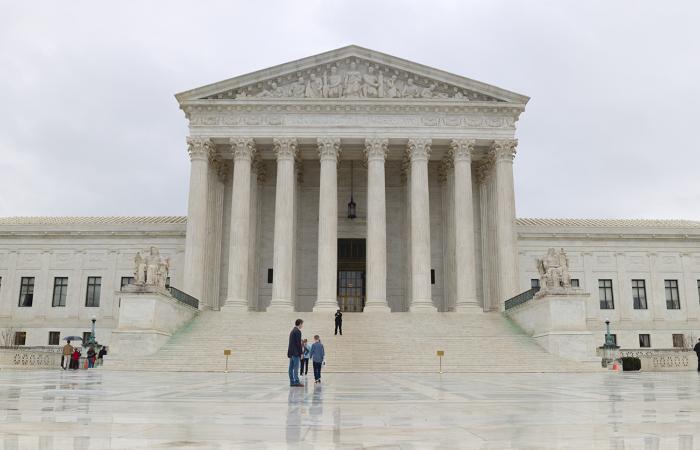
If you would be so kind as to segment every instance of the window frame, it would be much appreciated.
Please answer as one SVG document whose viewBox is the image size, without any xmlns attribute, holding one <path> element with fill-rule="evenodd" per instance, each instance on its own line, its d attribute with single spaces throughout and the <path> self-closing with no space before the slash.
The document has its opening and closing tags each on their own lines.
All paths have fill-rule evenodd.
<svg viewBox="0 0 700 450">
<path fill-rule="evenodd" d="M 135 277 L 131 276 L 122 276 L 120 279 L 120 291 L 123 291 L 123 288 L 128 285 L 135 281 Z M 126 284 L 125 282 L 126 280 Z"/>
<path fill-rule="evenodd" d="M 13 345 L 16 346 L 26 346 L 26 342 L 27 332 L 25 331 L 15 331 L 15 333 L 13 339 Z M 18 342 L 20 336 L 22 337 L 21 342 L 22 343 Z"/>
<path fill-rule="evenodd" d="M 570 278 L 570 284 L 572 288 L 580 288 L 580 279 L 576 278 L 572 278 L 571 280 Z"/>
<path fill-rule="evenodd" d="M 614 300 L 613 283 L 612 279 L 598 279 L 599 299 L 600 310 L 614 310 L 615 308 Z M 607 296 L 608 291 L 611 296 L 608 300 Z M 609 286 L 607 285 L 609 282 Z M 603 286 L 600 285 L 603 284 Z"/>
<path fill-rule="evenodd" d="M 48 345 L 51 346 L 55 345 L 56 346 L 60 345 L 60 331 L 49 331 L 48 341 Z M 56 336 L 56 344 L 52 343 L 52 337 Z"/>
<path fill-rule="evenodd" d="M 633 309 L 638 310 L 648 310 L 648 305 L 646 289 L 646 284 L 645 279 L 632 279 L 631 282 L 632 287 L 633 303 Z M 640 291 L 643 295 L 643 297 L 639 297 Z M 637 286 L 634 286 L 636 282 Z M 638 284 L 641 283 L 641 286 Z"/>
<path fill-rule="evenodd" d="M 685 348 L 685 334 L 673 333 L 672 336 L 672 344 L 673 348 Z M 677 343 L 676 339 L 680 339 L 680 345 L 676 345 Z"/>
<path fill-rule="evenodd" d="M 60 276 L 62 277 L 54 277 L 54 282 L 52 294 L 52 307 L 65 307 L 67 299 L 68 277 Z M 65 280 L 65 284 L 58 284 L 58 280 Z M 57 292 L 59 296 L 58 303 L 56 300 Z M 58 293 L 57 291 L 58 287 Z"/>
<path fill-rule="evenodd" d="M 664 284 L 666 301 L 666 310 L 681 310 L 680 299 L 679 284 L 677 279 L 667 279 L 669 280 L 664 280 Z M 669 300 L 669 293 L 671 298 Z M 675 299 L 674 297 L 675 292 Z"/>
<path fill-rule="evenodd" d="M 85 307 L 100 307 L 101 282 L 102 276 L 88 276 L 86 286 Z"/>
<path fill-rule="evenodd" d="M 18 307 L 33 307 L 33 298 L 35 286 L 35 277 L 26 277 L 22 276 L 20 282 L 20 290 L 18 302 Z M 25 304 L 27 303 L 26 299 L 29 295 L 29 304 Z M 31 280 L 31 283 L 28 281 Z"/>
<path fill-rule="evenodd" d="M 646 333 L 641 333 L 643 334 L 639 334 L 639 348 L 651 348 L 651 343 L 650 334 Z"/>
</svg>

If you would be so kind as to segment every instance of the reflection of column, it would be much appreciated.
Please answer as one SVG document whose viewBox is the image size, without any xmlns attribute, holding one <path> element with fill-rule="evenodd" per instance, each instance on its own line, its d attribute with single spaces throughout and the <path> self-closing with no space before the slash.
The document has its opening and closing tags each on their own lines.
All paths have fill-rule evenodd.
<svg viewBox="0 0 700 450">
<path fill-rule="evenodd" d="M 294 196 L 296 180 L 295 175 L 295 160 L 297 153 L 297 142 L 295 138 L 275 138 L 274 143 L 274 149 L 277 159 L 277 173 L 275 203 L 275 217 L 273 250 L 273 283 L 271 304 L 267 309 L 293 311 L 292 297 L 292 280 L 294 255 L 293 251 L 294 235 Z"/>
<path fill-rule="evenodd" d="M 337 295 L 337 236 L 338 216 L 337 167 L 340 150 L 340 138 L 318 138 L 318 148 L 320 159 L 319 212 L 318 227 L 318 242 L 317 299 L 313 311 L 334 310 L 338 308 Z"/>
<path fill-rule="evenodd" d="M 474 140 L 453 140 L 451 144 L 451 153 L 454 163 L 454 206 L 455 250 L 456 292 L 456 311 L 472 311 L 478 308 L 476 295 L 474 225 L 471 168 L 471 155 L 475 144 Z"/>
<path fill-rule="evenodd" d="M 692 265 L 692 254 L 688 253 L 681 253 L 680 255 L 683 273 L 683 280 L 682 282 L 685 288 L 685 292 L 681 292 L 681 308 L 687 310 L 687 319 L 693 321 L 697 321 L 700 311 L 700 303 L 696 300 L 698 293 L 698 289 L 697 280 L 693 277 L 691 269 Z"/>
<path fill-rule="evenodd" d="M 205 276 L 205 254 L 207 211 L 208 165 L 209 158 L 214 149 L 212 141 L 206 138 L 188 138 L 187 141 L 191 164 L 190 180 L 188 202 L 188 212 L 186 236 L 185 251 L 184 278 L 183 288 L 186 293 L 198 299 L 203 298 L 203 288 Z"/>
<path fill-rule="evenodd" d="M 411 161 L 411 260 L 412 295 L 410 312 L 437 311 L 432 301 L 430 272 L 431 266 L 430 236 L 429 197 L 428 170 L 428 161 L 431 150 L 431 139 L 408 139 L 408 150 Z"/>
<path fill-rule="evenodd" d="M 386 292 L 387 268 L 386 207 L 385 176 L 385 161 L 388 150 L 388 139 L 373 138 L 365 140 L 365 154 L 367 158 L 368 170 L 367 213 L 367 252 L 366 257 L 367 261 L 366 276 L 367 300 L 364 311 L 370 312 L 374 311 L 385 312 L 391 311 L 387 303 Z"/>
<path fill-rule="evenodd" d="M 248 309 L 248 291 L 250 228 L 251 163 L 255 152 L 255 147 L 252 139 L 240 138 L 232 138 L 231 142 L 234 158 L 233 181 L 231 197 L 231 213 L 228 282 L 228 295 L 223 309 L 237 309 L 245 311 Z"/>
<path fill-rule="evenodd" d="M 496 201 L 494 206 L 496 213 L 496 223 L 495 232 L 499 267 L 497 273 L 498 280 L 497 299 L 499 309 L 503 309 L 503 303 L 518 293 L 517 252 L 515 228 L 515 208 L 513 174 L 513 162 L 517 140 L 495 140 L 492 147 L 491 153 L 494 160 Z"/>
</svg>

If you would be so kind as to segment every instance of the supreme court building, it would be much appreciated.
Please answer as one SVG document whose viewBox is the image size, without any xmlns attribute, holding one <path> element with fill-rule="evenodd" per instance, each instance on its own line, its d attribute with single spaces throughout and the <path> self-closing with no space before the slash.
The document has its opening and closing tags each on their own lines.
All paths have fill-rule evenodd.
<svg viewBox="0 0 700 450">
<path fill-rule="evenodd" d="M 340 309 L 367 314 L 386 312 L 500 312 L 507 300 L 537 284 L 538 275 L 534 260 L 552 247 L 566 249 L 575 284 L 591 294 L 584 317 L 595 331 L 605 317 L 629 331 L 618 338 L 627 346 L 636 346 L 637 334 L 651 333 L 657 347 L 671 347 L 671 335 L 697 330 L 700 313 L 700 223 L 689 221 L 541 219 L 516 219 L 513 174 L 517 148 L 516 125 L 529 99 L 524 95 L 357 46 L 350 46 L 182 92 L 175 95 L 190 126 L 186 146 L 191 166 L 187 217 L 0 218 L 0 323 L 30 331 L 26 341 L 41 346 L 48 331 L 77 332 L 96 314 L 105 340 L 118 324 L 119 290 L 132 276 L 134 254 L 153 244 L 170 260 L 170 283 L 195 298 L 203 310 L 248 311 L 318 311 Z M 66 283 L 63 300 L 55 301 L 56 278 Z M 95 284 L 98 277 L 101 289 L 95 302 Z M 32 300 L 26 301 L 31 278 Z M 644 286 L 644 309 L 639 301 Z"/>
</svg>

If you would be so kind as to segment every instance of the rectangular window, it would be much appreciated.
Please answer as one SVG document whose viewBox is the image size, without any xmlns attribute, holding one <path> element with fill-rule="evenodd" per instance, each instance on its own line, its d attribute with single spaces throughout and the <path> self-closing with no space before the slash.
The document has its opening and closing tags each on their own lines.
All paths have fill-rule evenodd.
<svg viewBox="0 0 700 450">
<path fill-rule="evenodd" d="M 68 284 L 68 277 L 55 277 L 54 282 L 52 302 L 52 307 L 65 307 L 66 305 L 67 290 Z"/>
<path fill-rule="evenodd" d="M 633 305 L 634 309 L 647 309 L 647 300 L 646 295 L 645 280 L 635 279 L 631 280 L 632 286 L 633 301 Z"/>
<path fill-rule="evenodd" d="M 59 345 L 60 343 L 60 332 L 56 331 L 51 331 L 50 330 L 49 335 L 48 345 L 53 345 L 51 346 Z"/>
<path fill-rule="evenodd" d="M 17 346 L 21 346 L 26 345 L 26 332 L 15 332 L 14 339 L 14 345 Z"/>
<path fill-rule="evenodd" d="M 21 277 L 21 285 L 19 299 L 19 307 L 31 307 L 33 303 L 34 284 L 35 278 L 33 277 Z"/>
<path fill-rule="evenodd" d="M 531 279 L 530 281 L 531 285 L 531 289 L 535 289 L 539 290 L 540 288 L 540 280 L 538 279 Z"/>
<path fill-rule="evenodd" d="M 101 282 L 101 277 L 88 277 L 87 286 L 86 296 L 86 300 L 85 307 L 99 307 L 100 300 Z"/>
<path fill-rule="evenodd" d="M 649 348 L 651 347 L 650 340 L 650 335 L 648 334 L 640 334 L 639 337 L 639 344 L 640 348 Z"/>
<path fill-rule="evenodd" d="M 580 283 L 579 279 L 572 279 L 570 280 L 571 284 L 571 287 L 575 288 L 579 288 L 580 287 Z"/>
<path fill-rule="evenodd" d="M 664 280 L 665 287 L 666 301 L 667 309 L 672 310 L 676 310 L 680 309 L 680 305 L 678 285 L 678 280 Z"/>
<path fill-rule="evenodd" d="M 130 276 L 126 276 L 128 277 L 121 277 L 120 284 L 120 290 L 123 290 L 124 287 L 134 282 L 135 278 Z"/>
<path fill-rule="evenodd" d="M 433 269 L 432 268 L 430 272 L 431 280 L 431 284 L 434 285 L 435 283 L 435 270 Z"/>
<path fill-rule="evenodd" d="M 83 332 L 82 335 L 83 338 L 82 343 L 84 344 L 88 342 L 91 335 L 91 332 L 89 331 L 85 332 Z"/>
<path fill-rule="evenodd" d="M 672 335 L 673 343 L 673 347 L 676 348 L 683 348 L 685 347 L 684 336 L 683 334 L 674 334 Z"/>
<path fill-rule="evenodd" d="M 169 276 L 167 278 L 166 276 L 165 287 L 167 289 L 171 288 L 170 287 L 170 282 L 171 280 Z"/>
<path fill-rule="evenodd" d="M 270 284 L 273 282 L 273 270 L 272 268 L 268 268 L 267 273 L 267 283 Z"/>
<path fill-rule="evenodd" d="M 613 295 L 612 280 L 608 279 L 599 279 L 599 291 L 600 309 L 614 309 L 614 300 Z"/>
</svg>

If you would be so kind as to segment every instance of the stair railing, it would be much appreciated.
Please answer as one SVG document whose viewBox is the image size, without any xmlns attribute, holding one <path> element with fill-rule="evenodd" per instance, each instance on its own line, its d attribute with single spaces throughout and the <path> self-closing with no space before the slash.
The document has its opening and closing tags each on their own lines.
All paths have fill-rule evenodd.
<svg viewBox="0 0 700 450">
<path fill-rule="evenodd" d="M 194 308 L 198 310 L 199 304 L 199 300 L 192 296 L 172 286 L 167 286 L 167 288 L 173 298 Z"/>
<path fill-rule="evenodd" d="M 534 296 L 540 289 L 539 287 L 534 287 L 517 295 L 505 301 L 505 310 L 507 310 L 531 300 Z"/>
</svg>

